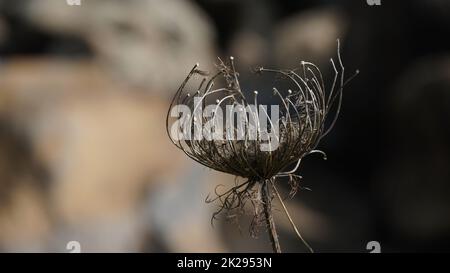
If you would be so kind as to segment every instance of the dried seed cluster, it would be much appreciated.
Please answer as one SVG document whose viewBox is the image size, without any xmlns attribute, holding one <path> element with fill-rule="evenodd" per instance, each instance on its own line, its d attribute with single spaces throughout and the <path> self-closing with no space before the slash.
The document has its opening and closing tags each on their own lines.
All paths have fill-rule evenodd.
<svg viewBox="0 0 450 273">
<path fill-rule="evenodd" d="M 264 221 L 266 222 L 274 251 L 280 251 L 277 235 L 271 214 L 272 198 L 274 194 L 279 195 L 275 186 L 276 178 L 288 176 L 291 187 L 291 196 L 295 195 L 299 187 L 300 176 L 295 174 L 304 156 L 317 152 L 325 155 L 322 151 L 316 150 L 318 143 L 333 127 L 339 114 L 342 101 L 342 91 L 348 80 L 344 82 L 344 68 L 340 55 L 339 42 L 338 40 L 337 63 L 330 59 L 334 72 L 334 77 L 327 92 L 320 68 L 310 62 L 301 61 L 299 68 L 288 70 L 269 69 L 261 67 L 253 70 L 259 75 L 268 74 L 275 75 L 278 80 L 285 81 L 290 88 L 286 90 L 278 90 L 275 86 L 271 91 L 272 101 L 279 105 L 279 118 L 264 133 L 258 126 L 256 139 L 251 137 L 249 130 L 244 130 L 244 134 L 240 139 L 228 138 L 225 134 L 221 140 L 195 139 L 180 139 L 172 136 L 170 130 L 173 120 L 169 111 L 177 105 L 185 105 L 195 113 L 198 108 L 213 102 L 219 107 L 230 105 L 239 108 L 247 118 L 243 124 L 236 123 L 231 129 L 238 134 L 238 126 L 251 127 L 249 119 L 258 114 L 246 107 L 251 105 L 258 106 L 258 98 L 261 94 L 258 90 L 246 95 L 241 88 L 235 66 L 233 57 L 226 63 L 219 59 L 216 73 L 208 78 L 209 73 L 199 70 L 198 63 L 194 66 L 174 96 L 166 119 L 167 131 L 173 143 L 192 159 L 212 169 L 231 174 L 245 179 L 243 183 L 236 182 L 235 186 L 221 193 L 216 187 L 215 198 L 207 198 L 207 202 L 219 202 L 219 210 L 213 215 L 213 219 L 222 212 L 227 212 L 229 219 L 244 212 L 245 204 L 250 203 L 253 208 L 253 221 L 250 230 L 255 231 L 257 226 Z M 276 137 L 279 144 L 278 149 L 266 151 L 260 149 L 263 140 L 261 136 L 277 127 Z M 203 125 L 212 119 L 193 115 L 184 120 L 184 129 L 193 132 L 199 124 L 199 117 Z M 186 87 L 189 81 L 201 77 L 200 84 L 193 91 Z M 296 164 L 292 170 L 286 171 L 287 167 Z M 224 86 L 216 87 L 216 82 L 222 82 Z M 325 127 L 326 120 L 331 124 L 326 129 Z M 293 226 L 299 236 L 298 230 Z"/>
</svg>

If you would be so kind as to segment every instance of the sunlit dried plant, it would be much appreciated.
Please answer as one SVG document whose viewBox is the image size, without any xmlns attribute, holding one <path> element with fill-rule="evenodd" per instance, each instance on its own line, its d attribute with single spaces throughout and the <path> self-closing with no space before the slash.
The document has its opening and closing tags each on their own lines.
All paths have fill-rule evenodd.
<svg viewBox="0 0 450 273">
<path fill-rule="evenodd" d="M 272 214 L 272 201 L 275 196 L 279 201 L 297 235 L 312 253 L 312 249 L 304 240 L 293 221 L 276 187 L 277 178 L 288 177 L 291 188 L 290 197 L 294 196 L 298 189 L 301 176 L 295 174 L 300 165 L 302 158 L 313 153 L 320 153 L 325 157 L 325 153 L 316 149 L 320 140 L 330 132 L 336 121 L 340 111 L 343 88 L 350 79 L 344 81 L 344 68 L 340 55 L 339 40 L 338 42 L 337 57 L 338 63 L 331 59 L 334 77 L 327 92 L 320 69 L 313 63 L 302 61 L 299 68 L 288 70 L 279 70 L 260 67 L 253 71 L 258 74 L 273 74 L 275 78 L 284 84 L 283 90 L 273 87 L 271 91 L 271 99 L 280 109 L 278 118 L 270 123 L 270 128 L 262 129 L 258 123 L 258 112 L 253 110 L 258 109 L 258 91 L 246 95 L 241 89 L 234 63 L 234 58 L 230 57 L 228 64 L 219 59 L 217 66 L 217 73 L 209 77 L 207 72 L 199 70 L 197 63 L 192 69 L 173 98 L 166 121 L 167 131 L 173 143 L 192 159 L 210 168 L 244 178 L 243 182 L 236 181 L 233 187 L 223 192 L 219 192 L 219 185 L 216 189 L 214 198 L 207 198 L 206 202 L 219 202 L 219 209 L 213 214 L 213 219 L 223 211 L 230 217 L 242 214 L 245 210 L 246 204 L 251 204 L 253 217 L 251 232 L 262 223 L 266 224 L 274 252 L 281 252 L 278 236 Z M 201 125 L 210 122 L 215 122 L 218 110 L 228 105 L 238 109 L 245 118 L 243 122 L 231 125 L 231 131 L 233 135 L 241 134 L 240 138 L 230 137 L 230 130 L 224 132 L 217 130 L 220 134 L 218 138 L 183 138 L 178 134 L 192 134 L 196 131 L 202 133 Z M 208 117 L 194 114 L 203 107 L 215 101 L 216 110 Z M 185 105 L 192 113 L 185 116 L 174 115 L 172 111 L 178 105 Z M 200 85 L 193 90 L 187 87 L 188 82 L 197 75 L 202 78 Z M 277 149 L 261 149 L 262 145 L 271 145 L 270 139 L 276 140 Z M 223 81 L 224 87 L 215 88 L 215 83 Z M 256 131 L 256 138 L 252 136 L 251 127 Z M 175 124 L 173 118 L 184 121 Z M 291 170 L 285 171 L 291 165 L 296 166 Z M 257 106 L 256 108 L 247 107 L 251 105 Z M 271 116 L 264 110 L 267 117 Z M 234 116 L 229 117 L 234 120 Z M 329 125 L 325 125 L 326 120 Z"/>
</svg>

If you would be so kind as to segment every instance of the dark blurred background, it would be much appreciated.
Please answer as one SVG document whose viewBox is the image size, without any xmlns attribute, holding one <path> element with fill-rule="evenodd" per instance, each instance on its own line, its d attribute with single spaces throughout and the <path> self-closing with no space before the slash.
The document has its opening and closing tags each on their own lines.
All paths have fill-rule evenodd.
<svg viewBox="0 0 450 273">
<path fill-rule="evenodd" d="M 200 62 L 202 68 L 210 68 L 218 57 L 234 56 L 242 73 L 242 83 L 252 85 L 245 72 L 255 65 L 289 68 L 297 66 L 301 60 L 312 61 L 330 73 L 329 58 L 336 55 L 336 38 L 341 39 L 344 64 L 348 75 L 358 68 L 361 72 L 345 89 L 342 113 L 336 126 L 318 147 L 328 153 L 328 161 L 312 155 L 304 159 L 298 173 L 303 176 L 302 185 L 313 190 L 300 192 L 287 203 L 298 226 L 317 252 L 367 252 L 366 245 L 369 241 L 379 241 L 382 252 L 435 252 L 450 250 L 450 38 L 450 1 L 442 0 L 382 1 L 380 6 L 369 6 L 365 0 L 352 1 L 186 0 L 81 0 L 81 6 L 70 6 L 63 0 L 0 0 L 0 251 L 48 251 L 67 252 L 66 243 L 73 240 L 80 242 L 82 251 L 102 251 L 195 252 L 199 251 L 252 252 L 271 251 L 262 227 L 258 239 L 251 239 L 244 219 L 240 230 L 235 224 L 219 221 L 211 228 L 210 218 L 216 206 L 204 203 L 205 198 L 219 183 L 232 185 L 234 177 L 208 170 L 192 162 L 172 146 L 165 133 L 165 117 L 171 97 L 193 64 Z M 305 250 L 281 212 L 276 215 L 280 231 L 281 244 L 286 252 L 301 252 Z M 330 82 L 333 74 L 325 73 L 326 82 Z"/>
</svg>

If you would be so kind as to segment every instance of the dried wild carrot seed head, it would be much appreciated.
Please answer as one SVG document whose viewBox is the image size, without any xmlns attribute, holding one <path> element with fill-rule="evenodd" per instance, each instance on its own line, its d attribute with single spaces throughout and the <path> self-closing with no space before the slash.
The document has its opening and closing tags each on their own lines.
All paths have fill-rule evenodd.
<svg viewBox="0 0 450 273">
<path fill-rule="evenodd" d="M 207 198 L 207 202 L 219 201 L 219 208 L 212 218 L 225 210 L 231 217 L 243 211 L 246 203 L 250 202 L 253 206 L 253 217 L 252 230 L 264 219 L 272 232 L 275 228 L 271 215 L 271 192 L 279 195 L 274 183 L 278 177 L 289 177 L 292 196 L 298 189 L 300 176 L 295 174 L 303 157 L 316 152 L 326 155 L 321 151 L 316 149 L 320 141 L 333 128 L 340 111 L 343 88 L 348 81 L 344 81 L 344 67 L 342 63 L 338 40 L 337 63 L 331 58 L 331 64 L 334 70 L 334 77 L 330 85 L 326 88 L 320 69 L 313 63 L 302 61 L 299 67 L 291 70 L 280 70 L 260 67 L 254 70 L 257 75 L 270 74 L 289 87 L 285 91 L 273 86 L 269 94 L 264 94 L 260 91 L 254 91 L 249 94 L 242 90 L 239 81 L 239 75 L 235 69 L 234 58 L 230 57 L 227 63 L 219 59 L 216 73 L 209 77 L 209 73 L 199 70 L 198 63 L 194 66 L 176 93 L 171 103 L 166 122 L 168 134 L 174 144 L 192 159 L 212 169 L 244 178 L 245 181 L 220 194 L 216 187 L 216 197 L 212 199 Z M 269 107 L 260 103 L 260 95 L 269 96 L 272 103 Z M 272 242 L 275 251 L 280 251 L 276 236 L 272 234 Z M 201 79 L 197 87 L 186 87 L 199 76 Z M 286 171 L 287 167 L 296 164 L 292 170 Z M 217 88 L 217 83 L 223 83 Z M 325 122 L 331 123 L 326 127 Z"/>
</svg>

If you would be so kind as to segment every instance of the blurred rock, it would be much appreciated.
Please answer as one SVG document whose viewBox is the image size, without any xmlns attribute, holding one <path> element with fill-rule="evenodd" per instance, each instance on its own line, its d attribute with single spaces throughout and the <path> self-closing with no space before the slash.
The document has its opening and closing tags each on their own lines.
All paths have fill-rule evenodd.
<svg viewBox="0 0 450 273">
<path fill-rule="evenodd" d="M 48 214 L 46 203 L 43 199 L 44 198 L 39 188 L 29 181 L 31 183 L 22 183 L 26 181 L 21 181 L 18 186 L 13 189 L 9 189 L 8 194 L 8 202 L 2 202 L 0 209 L 0 250 L 8 252 L 13 251 L 37 251 L 46 251 L 45 247 L 43 247 L 43 243 L 50 238 L 51 224 Z"/>
<path fill-rule="evenodd" d="M 165 242 L 169 251 L 182 252 L 222 252 L 227 251 L 227 245 L 221 240 L 220 231 L 221 233 L 220 224 L 216 221 L 214 227 L 210 225 L 213 211 L 217 208 L 217 204 L 206 204 L 205 199 L 208 193 L 213 194 L 215 186 L 219 184 L 227 185 L 234 180 L 232 176 L 214 171 L 207 170 L 207 168 L 195 162 L 189 162 L 186 166 L 181 183 L 165 183 L 161 181 L 162 186 L 157 189 L 150 194 L 148 200 L 150 210 L 149 213 L 149 220 L 151 221 L 154 233 L 160 241 Z"/>
<path fill-rule="evenodd" d="M 270 58 L 271 54 L 268 42 L 263 35 L 254 31 L 248 30 L 244 30 L 237 33 L 232 39 L 230 47 L 231 47 L 230 51 L 232 56 L 236 57 L 237 61 L 238 68 L 243 69 L 248 69 L 255 66 L 260 66 L 266 63 Z"/>
<path fill-rule="evenodd" d="M 324 8 L 317 8 L 299 13 L 286 19 L 276 27 L 275 34 L 275 54 L 280 66 L 288 68 L 299 66 L 300 60 L 311 61 L 320 66 L 324 63 L 328 65 L 330 57 L 335 56 L 336 48 L 336 39 L 344 40 L 348 22 L 343 14 L 338 8 L 326 7 Z"/>
<path fill-rule="evenodd" d="M 114 1 L 108 0 L 96 0 L 84 1 L 80 7 L 69 6 L 63 1 L 43 0 L 41 1 L 29 1 L 25 13 L 27 19 L 49 32 L 76 36 L 86 41 L 105 66 L 109 69 L 120 79 L 133 85 L 142 87 L 149 92 L 163 92 L 162 95 L 170 97 L 172 92 L 166 93 L 166 90 L 176 90 L 190 68 L 197 62 L 210 66 L 215 60 L 214 38 L 214 31 L 210 26 L 209 20 L 192 2 L 172 0 L 165 1 L 151 0 Z"/>
<path fill-rule="evenodd" d="M 0 212 L 0 247 L 8 251 L 65 251 L 65 242 L 75 239 L 81 243 L 83 251 L 138 251 L 143 248 L 145 234 L 150 232 L 154 223 L 146 218 L 148 213 L 148 195 L 163 183 L 176 185 L 191 181 L 184 176 L 185 168 L 189 169 L 188 159 L 170 143 L 166 135 L 165 122 L 168 101 L 154 96 L 144 95 L 136 89 L 127 89 L 113 79 L 94 63 L 87 61 L 69 61 L 45 59 L 11 61 L 0 70 L 0 101 L 7 102 L 0 105 L 0 117 L 18 129 L 29 147 L 29 155 L 24 159 L 19 159 L 21 143 L 16 144 L 17 149 L 0 155 L 10 157 L 5 161 L 10 163 L 11 167 L 0 172 L 2 184 L 1 195 L 10 196 L 11 201 L 2 205 Z M 195 240 L 207 240 L 210 246 L 206 250 L 222 249 L 215 233 L 209 230 L 209 220 L 192 222 L 190 231 L 186 229 L 183 234 L 195 245 L 206 245 Z M 32 175 L 34 160 L 45 169 L 46 176 Z M 212 208 L 204 205 L 195 211 L 209 217 Z M 12 135 L 0 144 L 9 146 L 18 136 Z M 11 134 L 12 128 L 3 127 L 0 136 Z M 166 238 L 175 238 L 170 229 L 163 229 Z M 173 251 L 187 250 L 189 245 L 179 249 L 174 245 Z M 201 194 L 190 193 L 203 202 Z M 4 181 L 13 187 L 3 187 Z M 158 248 L 147 247 L 154 252 Z M 189 202 L 183 205 L 188 210 Z M 16 168 L 23 162 L 21 170 Z M 13 162 L 12 156 L 19 157 Z M 197 232 L 203 229 L 201 236 Z"/>
</svg>

